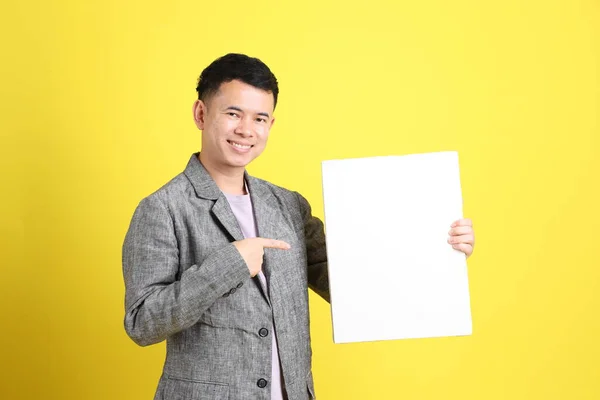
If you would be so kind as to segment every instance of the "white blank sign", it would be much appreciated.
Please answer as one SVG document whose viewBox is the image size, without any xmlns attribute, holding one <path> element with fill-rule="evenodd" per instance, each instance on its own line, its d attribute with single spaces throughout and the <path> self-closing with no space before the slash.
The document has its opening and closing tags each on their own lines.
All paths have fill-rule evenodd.
<svg viewBox="0 0 600 400">
<path fill-rule="evenodd" d="M 466 257 L 447 243 L 451 223 L 463 217 L 458 155 L 455 151 L 434 153 L 324 161 L 322 167 L 326 234 L 334 342 L 341 343 L 416 338 L 470 335 L 472 331 Z"/>
</svg>

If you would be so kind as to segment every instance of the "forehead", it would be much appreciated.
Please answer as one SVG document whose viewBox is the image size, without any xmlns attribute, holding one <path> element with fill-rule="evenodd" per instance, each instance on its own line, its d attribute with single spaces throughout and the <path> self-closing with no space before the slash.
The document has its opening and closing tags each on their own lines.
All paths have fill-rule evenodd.
<svg viewBox="0 0 600 400">
<path fill-rule="evenodd" d="M 232 106 L 236 106 L 246 111 L 265 112 L 272 113 L 274 105 L 274 98 L 272 93 L 234 79 L 233 81 L 222 83 L 217 92 L 212 97 L 210 102 L 221 108 L 226 108 Z"/>
</svg>

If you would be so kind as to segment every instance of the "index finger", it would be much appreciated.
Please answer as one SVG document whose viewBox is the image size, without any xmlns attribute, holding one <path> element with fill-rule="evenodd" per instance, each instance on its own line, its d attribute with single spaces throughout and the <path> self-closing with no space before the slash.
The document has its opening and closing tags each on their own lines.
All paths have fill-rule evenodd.
<svg viewBox="0 0 600 400">
<path fill-rule="evenodd" d="M 451 226 L 451 227 L 464 226 L 472 226 L 472 220 L 468 218 L 464 219 L 460 219 L 454 222 Z"/>
<path fill-rule="evenodd" d="M 289 244 L 285 242 L 280 240 L 264 238 L 260 238 L 261 240 L 261 245 L 265 248 L 274 248 L 286 250 L 292 248 Z"/>
</svg>

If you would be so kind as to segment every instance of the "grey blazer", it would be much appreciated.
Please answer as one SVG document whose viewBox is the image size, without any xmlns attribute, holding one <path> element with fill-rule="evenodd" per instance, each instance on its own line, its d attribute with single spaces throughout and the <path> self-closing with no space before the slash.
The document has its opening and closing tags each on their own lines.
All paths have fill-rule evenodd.
<svg viewBox="0 0 600 400">
<path fill-rule="evenodd" d="M 308 304 L 308 286 L 329 302 L 329 291 L 323 223 L 312 215 L 308 202 L 299 194 L 247 175 L 246 179 L 253 203 L 259 236 L 283 240 L 292 245 L 290 250 L 265 249 L 263 269 L 269 283 L 270 297 L 257 278 L 251 278 L 246 264 L 232 242 L 244 238 L 225 197 L 194 154 L 184 171 L 160 189 L 140 202 L 134 214 L 123 245 L 123 270 L 125 285 L 125 328 L 128 335 L 141 347 L 167 340 L 167 355 L 154 400 L 223 399 L 270 399 L 271 355 L 273 320 L 276 327 L 284 384 L 290 400 L 315 398 L 311 368 L 311 353 Z"/>
</svg>

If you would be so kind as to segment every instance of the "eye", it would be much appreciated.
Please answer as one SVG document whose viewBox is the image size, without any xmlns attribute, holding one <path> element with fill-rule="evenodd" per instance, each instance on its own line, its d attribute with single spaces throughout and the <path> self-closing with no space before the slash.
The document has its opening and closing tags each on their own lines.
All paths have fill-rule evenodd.
<svg viewBox="0 0 600 400">
<path fill-rule="evenodd" d="M 238 118 L 240 116 L 237 113 L 233 112 L 228 112 L 227 114 L 232 117 L 234 118 Z"/>
<path fill-rule="evenodd" d="M 255 120 L 258 122 L 263 123 L 267 122 L 266 118 L 260 117 L 259 117 Z"/>
</svg>

